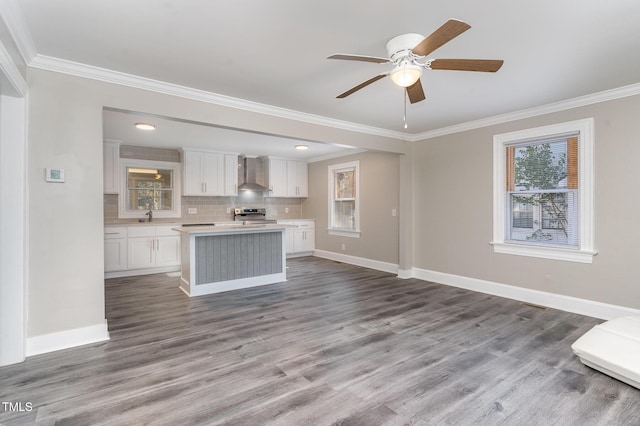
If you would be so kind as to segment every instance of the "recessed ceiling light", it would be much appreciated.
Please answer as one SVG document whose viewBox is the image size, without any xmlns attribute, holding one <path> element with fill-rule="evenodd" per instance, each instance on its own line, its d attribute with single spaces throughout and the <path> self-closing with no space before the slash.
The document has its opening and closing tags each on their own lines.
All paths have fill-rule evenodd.
<svg viewBox="0 0 640 426">
<path fill-rule="evenodd" d="M 299 145 L 295 145 L 295 149 L 300 150 L 306 150 L 310 148 L 306 145 L 300 144 Z"/>
<path fill-rule="evenodd" d="M 155 125 L 152 124 L 139 122 L 140 123 L 135 123 L 135 127 L 142 130 L 153 130 L 155 129 Z"/>
</svg>

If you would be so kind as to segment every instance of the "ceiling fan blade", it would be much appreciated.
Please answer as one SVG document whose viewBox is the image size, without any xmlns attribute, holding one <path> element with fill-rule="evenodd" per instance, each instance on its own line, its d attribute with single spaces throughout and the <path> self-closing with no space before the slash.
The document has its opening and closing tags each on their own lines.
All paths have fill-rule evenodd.
<svg viewBox="0 0 640 426">
<path fill-rule="evenodd" d="M 468 71 L 491 72 L 495 72 L 499 70 L 503 64 L 503 60 L 489 60 L 467 59 L 435 59 L 430 64 L 430 68 L 434 70 L 453 70 Z"/>
<path fill-rule="evenodd" d="M 343 93 L 337 96 L 336 98 L 344 98 L 365 87 L 387 76 L 388 74 L 389 73 L 385 73 L 376 76 L 362 83 Z"/>
<path fill-rule="evenodd" d="M 425 100 L 425 96 L 423 88 L 419 79 L 412 85 L 407 87 L 406 89 L 409 99 L 412 104 Z"/>
<path fill-rule="evenodd" d="M 350 60 L 359 61 L 378 63 L 387 63 L 391 61 L 387 58 L 376 57 L 370 56 L 359 55 L 343 54 L 335 54 L 326 58 L 329 59 Z"/>
<path fill-rule="evenodd" d="M 422 56 L 426 56 L 438 48 L 464 32 L 470 28 L 470 25 L 458 20 L 450 19 L 421 42 L 412 49 L 412 51 L 415 55 Z"/>
</svg>

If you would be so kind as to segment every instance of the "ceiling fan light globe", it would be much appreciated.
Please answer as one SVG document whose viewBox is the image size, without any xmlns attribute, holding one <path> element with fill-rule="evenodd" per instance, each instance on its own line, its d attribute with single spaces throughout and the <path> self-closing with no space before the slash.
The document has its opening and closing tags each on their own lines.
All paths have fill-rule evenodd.
<svg viewBox="0 0 640 426">
<path fill-rule="evenodd" d="M 416 83 L 416 82 L 421 76 L 422 70 L 419 66 L 411 64 L 405 64 L 398 66 L 391 71 L 390 76 L 391 80 L 397 85 L 401 87 L 408 87 Z"/>
</svg>

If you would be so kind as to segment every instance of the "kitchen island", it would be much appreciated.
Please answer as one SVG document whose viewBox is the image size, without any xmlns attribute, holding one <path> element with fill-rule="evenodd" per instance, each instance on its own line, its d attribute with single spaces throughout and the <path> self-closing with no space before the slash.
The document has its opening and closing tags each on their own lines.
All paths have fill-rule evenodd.
<svg viewBox="0 0 640 426">
<path fill-rule="evenodd" d="M 258 225 L 234 225 L 184 226 L 173 229 L 181 233 L 181 277 L 180 288 L 191 297 L 275 283 L 286 281 L 286 262 L 284 232 L 288 225 L 268 224 Z"/>
</svg>

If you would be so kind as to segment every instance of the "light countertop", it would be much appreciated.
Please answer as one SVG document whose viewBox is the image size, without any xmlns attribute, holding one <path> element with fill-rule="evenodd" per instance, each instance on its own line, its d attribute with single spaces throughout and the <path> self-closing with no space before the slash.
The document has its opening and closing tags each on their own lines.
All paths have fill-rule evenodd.
<svg viewBox="0 0 640 426">
<path fill-rule="evenodd" d="M 184 227 L 180 226 L 172 229 L 188 235 L 195 234 L 209 234 L 232 233 L 248 233 L 272 230 L 284 230 L 293 226 L 290 225 L 282 224 L 250 224 L 246 225 L 236 224 L 217 224 L 213 226 L 192 226 Z"/>
</svg>

